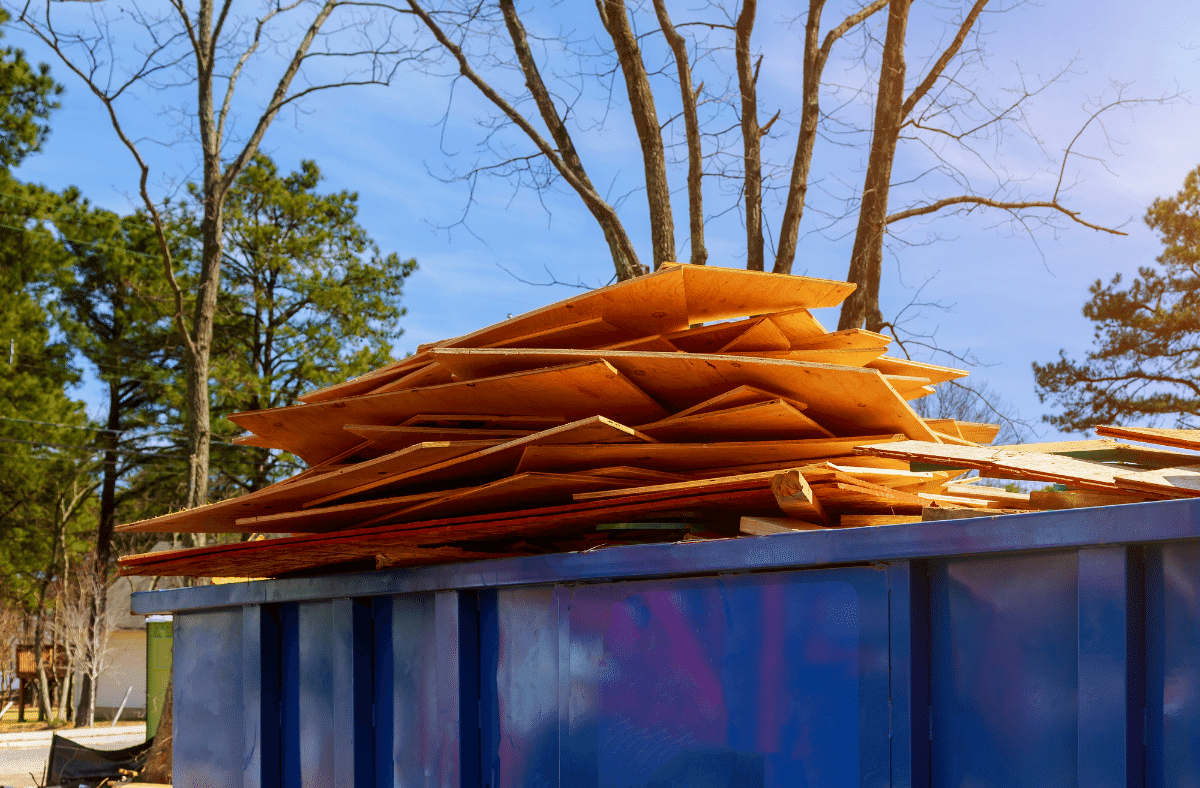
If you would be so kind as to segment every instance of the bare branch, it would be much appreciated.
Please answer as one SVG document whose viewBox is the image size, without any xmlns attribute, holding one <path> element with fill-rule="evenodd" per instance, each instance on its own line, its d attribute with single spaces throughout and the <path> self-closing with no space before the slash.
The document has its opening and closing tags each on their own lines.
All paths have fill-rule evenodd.
<svg viewBox="0 0 1200 788">
<path fill-rule="evenodd" d="M 888 215 L 884 221 L 888 224 L 917 216 L 931 214 L 953 205 L 976 205 L 1010 211 L 1019 211 L 1037 209 L 1053 210 L 1062 214 L 1079 224 L 1097 231 L 1122 236 L 1129 234 L 1119 230 L 1092 223 L 1080 218 L 1079 212 L 1068 209 L 1055 200 L 1045 201 L 1004 201 L 970 195 L 963 195 L 943 199 L 924 205 L 911 208 Z"/>
</svg>

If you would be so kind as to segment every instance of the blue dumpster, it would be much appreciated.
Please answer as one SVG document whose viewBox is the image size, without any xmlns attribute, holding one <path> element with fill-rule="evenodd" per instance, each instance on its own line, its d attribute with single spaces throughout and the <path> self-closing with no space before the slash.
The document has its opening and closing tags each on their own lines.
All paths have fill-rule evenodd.
<svg viewBox="0 0 1200 788">
<path fill-rule="evenodd" d="M 1183 786 L 1200 784 L 1200 500 L 1175 501 L 666 545 L 658 544 L 423 568 L 158 591 L 134 595 L 135 613 L 174 613 L 174 784 L 177 788 L 275 786 L 595 786 L 604 788 L 742 786 Z"/>
</svg>

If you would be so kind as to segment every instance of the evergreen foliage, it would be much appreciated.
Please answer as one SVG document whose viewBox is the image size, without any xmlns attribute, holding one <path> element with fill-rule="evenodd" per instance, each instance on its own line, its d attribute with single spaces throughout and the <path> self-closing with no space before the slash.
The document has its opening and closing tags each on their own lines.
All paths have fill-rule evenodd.
<svg viewBox="0 0 1200 788">
<path fill-rule="evenodd" d="M 1045 417 L 1048 422 L 1066 430 L 1081 431 L 1098 424 L 1156 424 L 1189 428 L 1200 427 L 1200 166 L 1187 174 L 1182 190 L 1172 197 L 1156 199 L 1149 208 L 1144 221 L 1161 235 L 1164 247 L 1155 267 L 1143 266 L 1128 287 L 1119 273 L 1106 285 L 1098 280 L 1090 287 L 1091 296 L 1082 313 L 1095 324 L 1094 347 L 1082 362 L 1073 361 L 1062 350 L 1057 361 L 1033 365 L 1039 397 L 1063 408 L 1061 413 Z"/>
</svg>

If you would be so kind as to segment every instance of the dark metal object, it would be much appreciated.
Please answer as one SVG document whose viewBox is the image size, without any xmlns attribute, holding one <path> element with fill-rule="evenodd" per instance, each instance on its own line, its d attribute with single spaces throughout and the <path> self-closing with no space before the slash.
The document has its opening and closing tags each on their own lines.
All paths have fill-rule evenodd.
<svg viewBox="0 0 1200 788">
<path fill-rule="evenodd" d="M 1200 501 L 1169 502 L 671 545 L 660 544 L 428 568 L 163 591 L 134 596 L 136 612 L 175 611 L 175 786 L 615 786 L 972 785 L 1036 786 L 1183 785 L 1200 778 Z"/>
</svg>

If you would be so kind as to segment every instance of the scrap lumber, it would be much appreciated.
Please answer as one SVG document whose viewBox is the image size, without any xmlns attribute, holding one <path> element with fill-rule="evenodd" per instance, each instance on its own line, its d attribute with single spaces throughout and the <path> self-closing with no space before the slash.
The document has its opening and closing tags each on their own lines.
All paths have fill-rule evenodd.
<svg viewBox="0 0 1200 788">
<path fill-rule="evenodd" d="M 243 428 L 270 439 L 271 447 L 289 451 L 313 465 L 354 445 L 358 438 L 344 430 L 345 424 L 398 424 L 418 414 L 438 413 L 558 417 L 572 420 L 600 415 L 624 424 L 642 424 L 666 417 L 668 412 L 607 362 L 601 359 L 438 386 L 235 414 L 228 418 Z"/>
<path fill-rule="evenodd" d="M 809 310 L 837 305 L 854 287 L 846 283 L 704 266 L 669 264 L 652 274 L 585 293 L 456 338 L 425 345 L 405 359 L 302 397 L 304 404 L 233 415 L 232 420 L 250 431 L 234 443 L 290 451 L 311 466 L 301 473 L 241 497 L 124 526 L 121 530 L 289 534 L 293 536 L 121 558 L 121 573 L 262 578 L 467 561 L 657 541 L 701 541 L 836 527 L 898 526 L 924 519 L 1200 495 L 1200 455 L 1178 451 L 1199 446 L 1196 436 L 1164 430 L 1109 432 L 1174 449 L 1100 441 L 989 447 L 1000 426 L 919 416 L 908 403 L 967 373 L 961 370 L 887 356 L 890 337 L 858 329 L 827 332 Z M 968 467 L 990 476 L 1055 482 L 1066 489 L 1013 494 L 955 480 Z"/>
<path fill-rule="evenodd" d="M 1159 445 L 1200 451 L 1200 430 L 1188 429 L 1150 428 L 1113 426 L 1101 426 L 1095 428 L 1097 434 L 1101 436 L 1131 440 Z"/>
<path fill-rule="evenodd" d="M 647 394 L 673 410 L 683 410 L 743 384 L 776 392 L 781 397 L 798 400 L 807 404 L 806 414 L 836 434 L 901 432 L 914 439 L 938 440 L 932 431 L 893 387 L 893 383 L 877 370 L 763 358 L 709 354 L 675 354 L 577 350 L 509 350 L 445 348 L 430 352 L 466 382 L 476 378 L 491 380 L 502 374 L 536 374 L 531 371 L 600 357 Z"/>
</svg>

